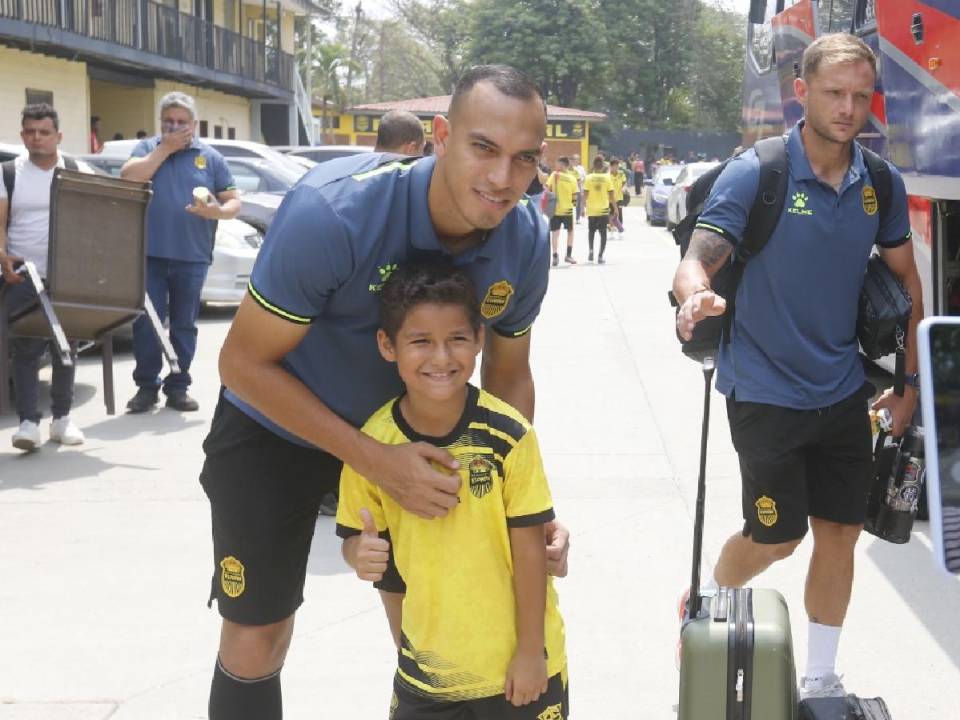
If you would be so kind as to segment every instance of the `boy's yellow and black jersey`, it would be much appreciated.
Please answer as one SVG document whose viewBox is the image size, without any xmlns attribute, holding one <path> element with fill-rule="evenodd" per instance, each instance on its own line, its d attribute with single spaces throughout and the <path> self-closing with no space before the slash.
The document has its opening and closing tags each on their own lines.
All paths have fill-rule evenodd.
<svg viewBox="0 0 960 720">
<path fill-rule="evenodd" d="M 397 678 L 410 692 L 443 701 L 471 700 L 503 694 L 506 671 L 516 648 L 515 601 L 509 528 L 543 524 L 555 516 L 534 430 L 513 407 L 485 392 L 469 385 L 467 404 L 460 422 L 446 438 L 421 437 L 405 422 L 396 399 L 386 404 L 369 419 L 362 432 L 388 445 L 424 441 L 446 448 L 460 463 L 460 502 L 446 517 L 427 520 L 405 511 L 388 495 L 348 466 L 343 468 L 336 531 L 342 538 L 359 534 L 362 525 L 360 509 L 368 508 L 382 537 L 388 533 L 394 562 L 407 588 L 403 603 L 402 640 Z M 564 630 L 552 581 L 547 577 L 545 640 L 549 677 L 565 670 Z"/>
<path fill-rule="evenodd" d="M 586 213 L 588 217 L 607 215 L 610 211 L 610 192 L 615 189 L 610 174 L 603 172 L 594 172 L 587 175 L 583 185 L 586 193 Z"/>
</svg>

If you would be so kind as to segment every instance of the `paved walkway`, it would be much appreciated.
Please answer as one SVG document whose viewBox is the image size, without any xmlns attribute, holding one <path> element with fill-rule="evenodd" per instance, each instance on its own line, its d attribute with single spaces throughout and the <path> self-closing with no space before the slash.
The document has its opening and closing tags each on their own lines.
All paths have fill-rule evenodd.
<svg viewBox="0 0 960 720">
<path fill-rule="evenodd" d="M 231 315 L 221 312 L 204 316 L 195 373 L 200 413 L 182 415 L 161 409 L 150 415 L 106 417 L 100 396 L 98 358 L 87 359 L 80 369 L 76 418 L 89 437 L 84 447 L 65 449 L 49 445 L 33 456 L 21 456 L 8 445 L 16 419 L 0 416 L 0 720 L 138 720 L 203 718 L 218 634 L 218 615 L 205 607 L 210 565 L 209 508 L 197 481 L 203 439 L 218 392 L 216 357 Z M 673 665 L 677 594 L 688 581 L 703 376 L 677 349 L 665 294 L 677 260 L 676 246 L 664 230 L 647 228 L 637 207 L 626 210 L 627 239 L 609 242 L 606 267 L 582 264 L 553 270 L 549 294 L 533 337 L 538 396 L 536 420 L 560 518 L 572 529 L 571 577 L 557 583 L 568 631 L 572 708 L 578 720 L 674 719 L 678 675 Z M 853 692 L 886 697 L 896 720 L 956 717 L 956 689 L 960 684 L 960 581 L 939 575 L 931 556 L 928 526 L 920 522 L 909 545 L 895 546 L 865 537 L 858 549 L 857 584 L 841 647 L 840 668 Z M 330 518 L 319 519 L 302 608 L 284 675 L 286 718 L 384 718 L 394 660 L 378 598 L 343 565 Z M 740 522 L 737 468 L 719 395 L 711 428 L 705 549 L 709 559 Z M 802 594 L 809 541 L 793 557 L 770 570 L 754 584 L 779 588 L 789 599 L 801 672 L 806 641 Z M 117 364 L 118 405 L 133 393 L 131 356 L 122 353 Z M 585 225 L 578 225 L 576 258 L 586 258 Z"/>
</svg>

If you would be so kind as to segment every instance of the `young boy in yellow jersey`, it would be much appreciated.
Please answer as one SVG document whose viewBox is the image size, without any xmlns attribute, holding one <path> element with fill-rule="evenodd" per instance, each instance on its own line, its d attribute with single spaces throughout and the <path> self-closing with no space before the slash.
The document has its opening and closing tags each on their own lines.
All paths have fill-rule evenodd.
<svg viewBox="0 0 960 720">
<path fill-rule="evenodd" d="M 592 172 L 586 176 L 584 183 L 586 213 L 588 218 L 588 239 L 589 251 L 588 260 L 593 262 L 594 236 L 597 231 L 600 235 L 600 249 L 597 261 L 600 265 L 605 263 L 604 255 L 607 239 L 607 227 L 611 211 L 616 208 L 613 183 L 609 174 L 604 171 L 604 159 L 602 155 L 598 155 L 594 158 Z"/>
<path fill-rule="evenodd" d="M 564 631 L 552 585 L 547 576 L 543 525 L 555 515 L 534 431 L 518 410 L 468 383 L 484 341 L 483 318 L 476 291 L 466 274 L 442 263 L 401 265 L 381 289 L 381 326 L 376 340 L 385 360 L 396 363 L 407 392 L 381 408 L 365 423 L 362 431 L 384 443 L 426 442 L 446 449 L 458 460 L 461 481 L 458 504 L 445 518 L 425 519 L 405 511 L 388 495 L 348 466 L 343 467 L 337 523 L 345 558 L 361 579 L 373 581 L 379 589 L 403 594 L 400 629 L 393 628 L 399 651 L 390 720 L 563 720 L 568 717 Z"/>
<path fill-rule="evenodd" d="M 627 180 L 626 176 L 621 167 L 620 161 L 617 157 L 610 160 L 609 172 L 613 187 L 615 204 L 611 205 L 610 220 L 613 227 L 617 230 L 619 238 L 623 238 L 622 210 L 621 206 L 624 196 L 623 190 Z"/>
<path fill-rule="evenodd" d="M 558 243 L 561 226 L 567 230 L 565 263 L 577 264 L 572 255 L 574 236 L 574 217 L 578 187 L 577 175 L 571 171 L 569 159 L 565 156 L 557 158 L 554 172 L 549 177 L 546 184 L 547 188 L 556 194 L 556 207 L 550 222 L 552 253 L 552 263 L 554 267 L 559 264 Z"/>
</svg>

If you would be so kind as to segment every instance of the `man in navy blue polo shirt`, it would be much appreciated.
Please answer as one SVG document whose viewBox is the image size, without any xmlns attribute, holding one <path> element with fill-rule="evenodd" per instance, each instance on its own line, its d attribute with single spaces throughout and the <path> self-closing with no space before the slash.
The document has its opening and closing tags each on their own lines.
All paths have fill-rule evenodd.
<svg viewBox="0 0 960 720">
<path fill-rule="evenodd" d="M 211 689 L 210 718 L 272 720 L 281 717 L 280 672 L 303 591 L 308 554 L 321 497 L 337 487 L 342 461 L 377 482 L 407 510 L 426 518 L 442 516 L 456 506 L 459 481 L 451 455 L 427 443 L 386 446 L 357 431 L 372 412 L 403 390 L 396 368 L 382 359 L 376 344 L 379 290 L 396 267 L 414 258 L 445 257 L 464 270 L 475 284 L 488 332 L 481 371 L 483 387 L 533 419 L 534 387 L 529 362 L 530 330 L 546 292 L 549 269 L 547 230 L 538 209 L 524 197 L 544 148 L 546 105 L 526 75 L 507 66 L 483 66 L 467 71 L 455 90 L 447 117 L 434 118 L 435 156 L 415 160 L 372 154 L 334 160 L 315 168 L 287 195 L 271 227 L 256 264 L 248 291 L 221 351 L 220 368 L 225 389 L 204 446 L 206 459 L 200 480 L 211 501 L 215 557 L 211 593 L 223 618 L 219 654 Z M 567 532 L 556 524 L 549 529 L 548 560 L 555 575 L 566 574 Z M 394 599 L 384 598 L 389 613 L 398 611 Z"/>
<path fill-rule="evenodd" d="M 198 410 L 197 402 L 186 393 L 191 381 L 189 369 L 196 350 L 198 317 L 201 292 L 212 257 L 217 220 L 235 218 L 241 207 L 232 176 L 221 154 L 195 138 L 197 121 L 194 99 L 181 92 L 171 92 L 163 97 L 160 104 L 161 136 L 141 140 L 122 169 L 122 178 L 141 181 L 152 181 L 153 195 L 147 217 L 147 292 L 162 322 L 169 311 L 171 343 L 177 355 L 180 372 L 169 374 L 162 382 L 167 407 L 182 411 Z M 137 319 L 133 327 L 133 345 L 136 364 L 133 377 L 139 389 L 127 406 L 129 413 L 142 413 L 156 405 L 161 384 L 162 355 L 160 345 L 146 316 Z"/>
<path fill-rule="evenodd" d="M 867 403 L 873 389 L 865 380 L 856 334 L 858 301 L 868 258 L 874 246 L 914 299 L 907 346 L 907 372 L 916 372 L 916 325 L 923 315 L 921 285 L 914 263 L 904 183 L 892 165 L 893 198 L 881 224 L 876 192 L 855 138 L 867 120 L 876 80 L 876 60 L 869 47 L 852 35 L 825 35 L 807 47 L 795 91 L 806 116 L 786 137 L 789 179 L 782 217 L 764 249 L 748 262 L 737 293 L 730 337 L 719 352 L 717 388 L 726 395 L 731 433 L 741 466 L 744 528 L 725 543 L 709 586 L 740 587 L 771 564 L 790 555 L 811 527 L 815 545 L 806 581 L 805 603 L 809 621 L 808 661 L 800 692 L 805 697 L 845 695 L 835 668 L 838 641 L 852 591 L 854 548 L 863 525 L 873 465 Z M 725 312 L 725 300 L 711 291 L 710 280 L 741 240 L 759 184 L 759 160 L 753 149 L 732 160 L 715 184 L 673 283 L 681 304 L 677 331 L 688 339 L 698 320 Z M 902 399 L 888 391 L 874 405 L 891 409 L 896 434 L 901 434 L 913 415 L 917 390 L 910 386 Z"/>
</svg>

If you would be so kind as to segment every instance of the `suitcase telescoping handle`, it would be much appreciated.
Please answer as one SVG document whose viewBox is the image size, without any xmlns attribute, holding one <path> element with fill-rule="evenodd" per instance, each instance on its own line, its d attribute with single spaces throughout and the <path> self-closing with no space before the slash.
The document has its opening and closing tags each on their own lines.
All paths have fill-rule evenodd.
<svg viewBox="0 0 960 720">
<path fill-rule="evenodd" d="M 704 400 L 697 495 L 695 510 L 694 539 L 691 580 L 687 612 L 687 620 L 693 620 L 700 614 L 702 599 L 700 592 L 700 576 L 704 519 L 706 455 L 707 451 L 712 380 L 715 368 L 715 362 L 714 357 L 707 355 L 702 362 L 702 369 L 704 377 Z"/>
</svg>

